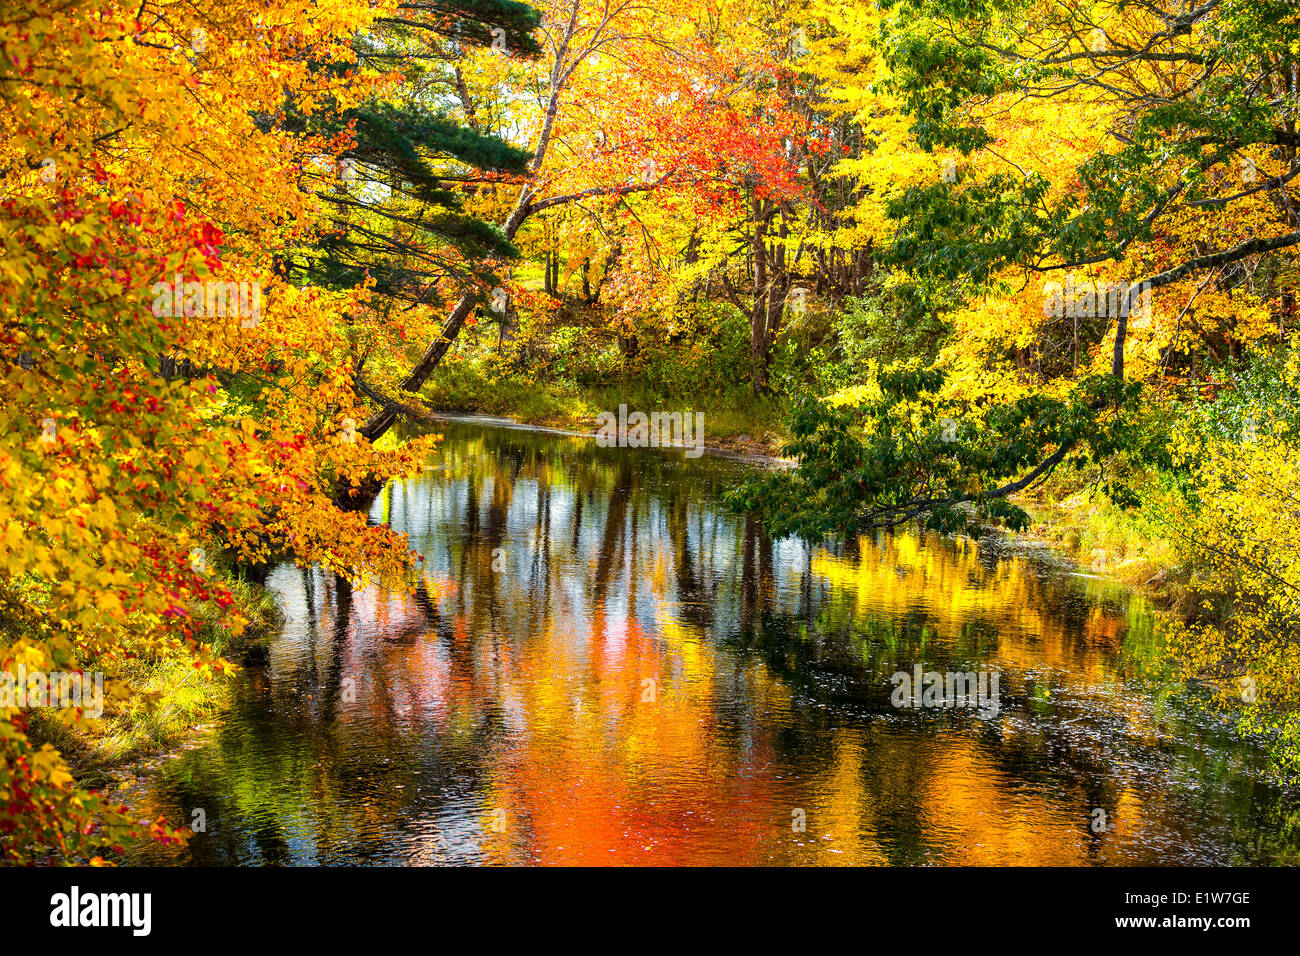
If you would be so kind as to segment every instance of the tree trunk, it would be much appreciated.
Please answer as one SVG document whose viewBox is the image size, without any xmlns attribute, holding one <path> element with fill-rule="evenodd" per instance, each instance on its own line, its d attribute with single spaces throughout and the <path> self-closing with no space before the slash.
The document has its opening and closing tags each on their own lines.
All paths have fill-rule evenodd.
<svg viewBox="0 0 1300 956">
<path fill-rule="evenodd" d="M 754 233 L 752 243 L 753 281 L 753 301 L 750 318 L 751 328 L 750 342 L 751 350 L 751 381 L 754 395 L 762 395 L 768 390 L 767 369 L 768 356 L 765 339 L 766 321 L 766 295 L 768 280 L 767 269 L 766 220 L 761 214 L 761 202 L 756 199 L 754 203 L 755 213 Z"/>
<path fill-rule="evenodd" d="M 786 252 L 783 240 L 769 248 L 767 240 L 769 219 L 779 211 L 775 205 L 766 205 L 755 199 L 754 208 L 755 225 L 752 245 L 754 268 L 754 299 L 751 311 L 751 383 L 755 396 L 766 394 L 769 390 L 769 370 L 772 349 L 781 325 L 790 279 L 786 266 Z M 777 238 L 784 240 L 788 234 L 788 226 L 782 217 Z"/>
<path fill-rule="evenodd" d="M 578 60 L 594 49 L 604 24 L 588 37 L 582 51 L 572 63 L 568 60 L 573 39 L 577 32 L 581 0 L 572 0 L 566 25 L 559 38 L 549 79 L 549 93 L 536 148 L 529 164 L 529 177 L 536 177 L 544 162 L 553 133 L 562 92 Z M 426 349 L 399 387 L 404 392 L 415 392 L 420 389 L 451 346 L 479 299 L 477 294 L 470 292 L 459 299 L 434 340 Z M 532 202 L 538 193 L 534 178 L 523 187 L 510 215 L 501 228 L 506 239 L 513 240 L 522 224 L 533 211 Z M 359 431 L 370 441 L 375 441 L 391 427 L 400 412 L 390 405 L 380 408 Z M 551 199 L 537 208 L 544 208 L 561 200 Z"/>
</svg>

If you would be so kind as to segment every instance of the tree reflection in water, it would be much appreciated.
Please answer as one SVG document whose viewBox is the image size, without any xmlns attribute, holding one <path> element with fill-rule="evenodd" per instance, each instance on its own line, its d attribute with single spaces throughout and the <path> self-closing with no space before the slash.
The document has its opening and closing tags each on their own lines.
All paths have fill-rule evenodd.
<svg viewBox="0 0 1300 956">
<path fill-rule="evenodd" d="M 903 534 L 818 547 L 769 539 L 755 523 L 722 510 L 718 498 L 750 464 L 655 450 L 600 449 L 590 440 L 453 422 L 428 474 L 384 489 L 370 515 L 407 533 L 426 559 L 421 585 L 411 594 L 361 589 L 315 570 L 279 567 L 268 578 L 292 620 L 273 642 L 267 661 L 240 672 L 230 710 L 209 742 L 166 763 L 137 798 L 151 812 L 188 824 L 192 808 L 205 808 L 209 827 L 182 851 L 145 847 L 140 862 L 249 863 L 1094 864 L 1286 862 L 1295 859 L 1294 806 L 1258 779 L 1259 753 L 1224 728 L 1198 723 L 1180 701 L 1138 675 L 1152 648 L 1150 615 L 1121 589 L 997 541 L 976 542 Z M 920 662 L 927 671 L 995 671 L 1001 676 L 1001 713 L 989 720 L 965 710 L 898 710 L 890 705 L 891 674 Z M 1099 807 L 1114 830 L 1091 831 Z"/>
</svg>

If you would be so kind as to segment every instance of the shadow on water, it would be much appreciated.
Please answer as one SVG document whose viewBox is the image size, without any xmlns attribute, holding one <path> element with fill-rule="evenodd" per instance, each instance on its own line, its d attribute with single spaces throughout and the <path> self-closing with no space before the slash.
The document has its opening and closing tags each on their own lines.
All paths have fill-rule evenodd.
<svg viewBox="0 0 1300 956">
<path fill-rule="evenodd" d="M 1073 573 L 1056 559 L 994 539 L 979 542 L 903 534 L 818 547 L 769 539 L 754 522 L 726 512 L 719 497 L 751 464 L 674 452 L 600 449 L 591 441 L 455 421 L 425 475 L 384 489 L 369 515 L 407 533 L 426 559 L 422 584 L 411 595 L 353 587 L 318 570 L 279 566 L 269 576 L 289 619 L 264 661 L 240 672 L 233 704 L 208 743 L 167 762 L 136 797 L 147 812 L 187 826 L 201 808 L 208 826 L 185 849 L 144 847 L 138 862 L 317 864 L 555 863 L 1108 864 L 1295 862 L 1295 805 L 1261 780 L 1262 754 L 1223 726 L 1204 720 L 1152 677 L 1152 621 L 1144 606 L 1111 583 Z M 920 670 L 997 675 L 997 707 L 894 707 L 895 674 Z"/>
</svg>

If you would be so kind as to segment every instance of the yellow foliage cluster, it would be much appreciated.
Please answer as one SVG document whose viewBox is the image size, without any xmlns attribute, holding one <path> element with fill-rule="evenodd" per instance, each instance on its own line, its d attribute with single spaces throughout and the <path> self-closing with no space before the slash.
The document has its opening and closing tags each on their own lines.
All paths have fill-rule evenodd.
<svg viewBox="0 0 1300 956">
<path fill-rule="evenodd" d="M 1300 771 L 1300 651 L 1294 635 L 1300 630 L 1300 540 L 1293 531 L 1300 514 L 1300 444 L 1289 423 L 1261 412 L 1259 418 L 1245 417 L 1239 434 L 1212 436 L 1184 430 L 1177 447 L 1192 475 L 1195 501 L 1184 507 L 1161 508 L 1161 525 L 1191 562 L 1190 588 L 1196 602 L 1185 620 L 1166 619 L 1165 628 L 1175 657 L 1188 677 L 1209 686 L 1220 702 L 1242 715 L 1243 728 L 1276 737 L 1278 743 L 1273 752 L 1279 769 L 1290 776 Z M 1285 369 L 1286 383 L 1293 388 L 1300 384 L 1300 360 L 1293 358 Z"/>
<path fill-rule="evenodd" d="M 335 294 L 285 284 L 272 254 L 308 239 L 322 222 L 317 194 L 331 176 L 308 173 L 347 144 L 298 131 L 284 113 L 344 108 L 391 86 L 394 78 L 358 68 L 353 36 L 397 5 L 356 0 L 119 5 L 76 1 L 55 6 L 29 2 L 0 14 L 0 535 L 0 670 L 9 675 L 24 661 L 34 670 L 116 674 L 130 661 L 176 659 L 209 676 L 225 668 L 200 632 L 213 614 L 222 633 L 236 635 L 245 624 L 217 570 L 221 565 L 261 563 L 283 555 L 348 576 L 399 581 L 409 570 L 405 538 L 334 505 L 350 488 L 417 468 L 432 439 L 380 451 L 355 433 L 366 412 L 354 391 L 350 320 L 372 321 L 364 290 Z M 0 711 L 0 851 L 19 861 L 47 852 L 82 860 L 123 842 L 131 826 L 100 798 L 75 790 L 59 755 L 26 739 L 27 713 L 11 706 Z M 256 286 L 261 299 L 240 298 L 244 312 L 191 306 L 190 283 Z M 158 297 L 169 285 L 187 294 L 184 309 Z M 167 361 L 187 362 L 187 375 L 160 375 Z"/>
</svg>

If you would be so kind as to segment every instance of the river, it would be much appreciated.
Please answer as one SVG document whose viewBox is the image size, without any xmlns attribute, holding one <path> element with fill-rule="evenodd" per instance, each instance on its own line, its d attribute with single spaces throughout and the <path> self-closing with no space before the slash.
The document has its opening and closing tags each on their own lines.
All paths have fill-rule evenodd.
<svg viewBox="0 0 1300 956">
<path fill-rule="evenodd" d="M 141 810 L 180 825 L 205 824 L 185 848 L 145 845 L 134 852 L 136 863 L 253 864 L 995 864 L 1082 865 L 1295 863 L 1300 856 L 1300 804 L 1265 782 L 1263 751 L 1162 680 L 1151 609 L 1116 583 L 1085 574 L 1043 549 L 991 536 L 981 541 L 904 533 L 824 547 L 774 540 L 721 505 L 721 494 L 755 464 L 721 457 L 685 458 L 680 450 L 601 449 L 588 439 L 460 420 L 450 423 L 426 474 L 385 488 L 369 516 L 405 532 L 426 558 L 422 586 L 411 594 L 356 588 L 321 571 L 279 566 L 268 576 L 288 619 L 264 658 L 238 672 L 228 709 L 201 743 L 160 764 L 137 797 Z M 899 674 L 914 678 L 919 673 L 978 675 L 986 692 L 975 705 L 959 695 L 914 707 Z"/>
</svg>

